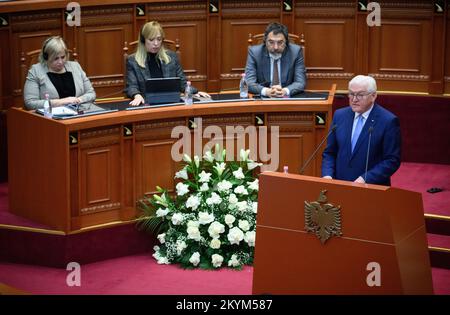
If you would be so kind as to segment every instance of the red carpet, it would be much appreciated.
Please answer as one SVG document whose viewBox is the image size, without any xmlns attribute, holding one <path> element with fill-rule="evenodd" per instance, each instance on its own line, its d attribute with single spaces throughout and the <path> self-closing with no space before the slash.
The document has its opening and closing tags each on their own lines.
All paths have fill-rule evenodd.
<svg viewBox="0 0 450 315">
<path fill-rule="evenodd" d="M 66 282 L 66 276 L 70 273 L 64 269 L 60 269 L 5 263 L 0 263 L 0 282 L 33 294 L 96 294 L 171 295 L 250 295 L 252 291 L 252 283 L 253 267 L 247 267 L 240 271 L 225 269 L 219 271 L 185 270 L 173 265 L 157 265 L 155 261 L 150 255 L 142 254 L 89 264 L 81 265 L 81 287 L 67 287 Z M 435 294 L 450 294 L 450 271 L 443 269 L 432 268 L 432 272 Z"/>
</svg>

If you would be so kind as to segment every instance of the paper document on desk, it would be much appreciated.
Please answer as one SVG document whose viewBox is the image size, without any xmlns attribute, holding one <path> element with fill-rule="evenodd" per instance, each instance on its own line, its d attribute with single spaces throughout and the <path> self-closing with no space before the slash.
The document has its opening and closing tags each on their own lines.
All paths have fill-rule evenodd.
<svg viewBox="0 0 450 315">
<path fill-rule="evenodd" d="M 60 117 L 63 116 L 73 116 L 77 115 L 77 112 L 74 110 L 70 108 L 64 106 L 61 106 L 57 107 L 53 107 L 52 110 L 52 116 Z M 44 113 L 44 109 L 42 108 L 40 108 L 36 110 L 36 112 L 43 115 Z"/>
</svg>

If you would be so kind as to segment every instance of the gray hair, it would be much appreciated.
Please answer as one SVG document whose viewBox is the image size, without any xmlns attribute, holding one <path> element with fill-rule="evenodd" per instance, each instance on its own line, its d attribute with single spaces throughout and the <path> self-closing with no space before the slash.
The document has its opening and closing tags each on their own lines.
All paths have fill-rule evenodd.
<svg viewBox="0 0 450 315">
<path fill-rule="evenodd" d="M 349 83 L 349 89 L 351 84 L 364 84 L 366 87 L 367 85 L 367 91 L 372 93 L 377 91 L 377 87 L 376 82 L 374 78 L 370 76 L 360 75 L 356 75 Z"/>
</svg>

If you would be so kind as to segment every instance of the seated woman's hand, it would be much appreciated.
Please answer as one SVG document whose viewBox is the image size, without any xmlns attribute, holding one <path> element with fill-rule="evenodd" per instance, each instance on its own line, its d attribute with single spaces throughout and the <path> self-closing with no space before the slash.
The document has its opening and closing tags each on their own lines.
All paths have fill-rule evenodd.
<svg viewBox="0 0 450 315">
<path fill-rule="evenodd" d="M 195 97 L 200 98 L 212 99 L 211 98 L 211 97 L 208 93 L 200 91 L 195 95 Z"/>
<path fill-rule="evenodd" d="M 140 94 L 136 94 L 134 97 L 134 98 L 129 104 L 129 105 L 134 106 L 138 106 L 144 103 L 144 99 Z"/>
</svg>

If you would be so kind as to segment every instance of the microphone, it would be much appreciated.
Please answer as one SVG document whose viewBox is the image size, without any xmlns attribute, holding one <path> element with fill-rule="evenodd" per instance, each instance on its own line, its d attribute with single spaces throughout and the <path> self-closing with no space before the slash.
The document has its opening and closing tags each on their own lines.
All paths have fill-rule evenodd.
<svg viewBox="0 0 450 315">
<path fill-rule="evenodd" d="M 316 155 L 319 150 L 323 144 L 333 132 L 337 129 L 337 125 L 336 124 L 332 126 L 332 127 L 326 136 L 322 139 L 321 143 L 317 146 L 315 150 L 304 164 L 301 169 L 300 168 L 299 174 L 303 174 L 304 171 L 311 161 Z"/>
<path fill-rule="evenodd" d="M 368 166 L 369 155 L 371 139 L 373 128 L 374 130 L 373 126 L 370 126 L 368 130 L 369 134 L 368 144 L 367 149 L 366 162 L 365 169 L 364 182 L 366 182 Z M 373 124 L 373 121 L 372 122 Z"/>
</svg>

